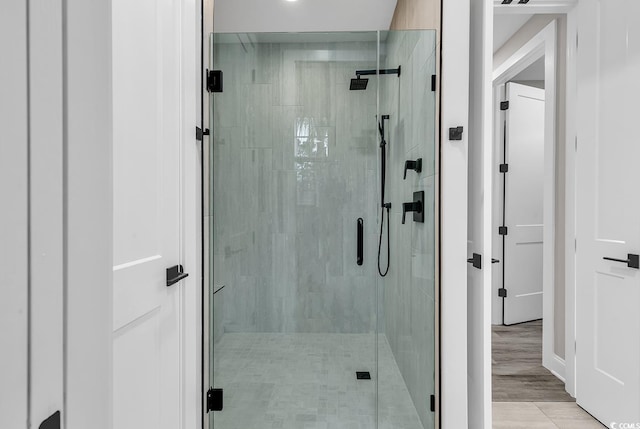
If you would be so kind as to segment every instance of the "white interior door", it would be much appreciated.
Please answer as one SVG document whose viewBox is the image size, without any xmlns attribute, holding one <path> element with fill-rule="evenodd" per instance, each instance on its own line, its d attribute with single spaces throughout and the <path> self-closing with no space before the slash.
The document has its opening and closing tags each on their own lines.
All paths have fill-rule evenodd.
<svg viewBox="0 0 640 429">
<path fill-rule="evenodd" d="M 180 140 L 180 2 L 176 0 L 113 0 L 113 19 L 114 228 L 114 265 L 113 388 L 114 428 L 123 429 L 161 428 L 174 429 L 181 427 L 181 304 L 179 290 L 181 283 L 167 287 L 165 269 L 180 263 Z"/>
<path fill-rule="evenodd" d="M 602 259 L 608 257 L 628 261 L 628 254 L 640 254 L 640 200 L 637 189 L 640 182 L 640 147 L 637 130 L 640 94 L 640 2 L 633 0 L 584 0 L 579 4 L 578 91 L 578 138 L 576 164 L 577 209 L 576 214 L 577 235 L 576 316 L 576 387 L 577 403 L 607 425 L 618 423 L 640 424 L 640 289 L 640 270 L 629 266 L 636 264 Z"/>
<path fill-rule="evenodd" d="M 504 238 L 504 286 L 506 293 L 504 300 L 504 324 L 509 325 L 543 318 L 543 221 L 544 171 L 545 90 L 510 82 L 506 84 L 506 94 L 509 105 L 506 114 L 505 162 L 508 166 L 508 172 L 503 175 L 505 188 L 504 215 L 504 224 L 507 228 L 507 234 Z"/>
</svg>

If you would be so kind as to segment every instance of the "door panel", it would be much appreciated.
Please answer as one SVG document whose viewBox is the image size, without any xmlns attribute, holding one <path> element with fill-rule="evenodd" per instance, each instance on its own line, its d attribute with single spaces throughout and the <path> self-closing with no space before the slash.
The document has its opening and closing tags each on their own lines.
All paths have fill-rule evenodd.
<svg viewBox="0 0 640 429">
<path fill-rule="evenodd" d="M 606 425 L 615 422 L 640 422 L 640 315 L 640 272 L 622 263 L 602 259 L 606 257 L 626 259 L 628 254 L 638 254 L 640 250 L 640 204 L 635 189 L 640 180 L 640 146 L 636 142 L 637 104 L 640 93 L 637 78 L 640 72 L 640 5 L 633 1 L 619 0 L 589 0 L 580 3 L 579 15 L 578 85 L 577 217 L 576 354 L 577 402 Z"/>
<path fill-rule="evenodd" d="M 114 363 L 114 428 L 180 428 L 181 387 L 180 383 L 181 363 L 179 283 L 170 287 L 166 285 L 166 268 L 179 263 L 180 155 L 180 36 L 178 23 L 179 2 L 147 0 L 132 2 L 120 0 L 113 2 L 113 74 L 114 170 Z"/>
<path fill-rule="evenodd" d="M 113 367 L 115 376 L 114 381 L 115 408 L 114 417 L 114 428 L 157 428 L 162 427 L 160 401 L 162 394 L 160 379 L 162 350 L 160 344 L 162 336 L 160 309 L 157 308 L 129 325 L 115 332 L 113 349 L 114 357 Z M 137 382 L 124 378 L 123 374 L 131 374 L 132 367 L 136 370 L 135 378 Z M 138 410 L 144 410 L 143 414 Z"/>
<path fill-rule="evenodd" d="M 508 325 L 542 318 L 543 262 L 543 220 L 544 136 L 545 97 L 544 90 L 510 82 L 506 84 L 506 93 L 509 107 L 506 111 L 506 129 L 505 160 L 509 167 L 508 173 L 504 175 L 505 185 L 504 225 L 509 228 L 504 240 L 504 287 L 507 291 L 507 296 L 504 301 L 504 324 Z"/>
</svg>

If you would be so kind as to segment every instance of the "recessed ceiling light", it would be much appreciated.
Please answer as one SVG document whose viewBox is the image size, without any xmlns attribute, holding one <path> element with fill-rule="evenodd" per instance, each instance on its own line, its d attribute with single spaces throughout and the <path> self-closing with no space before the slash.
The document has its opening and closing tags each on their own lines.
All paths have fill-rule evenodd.
<svg viewBox="0 0 640 429">
<path fill-rule="evenodd" d="M 285 0 L 288 2 L 295 2 L 298 0 Z"/>
</svg>

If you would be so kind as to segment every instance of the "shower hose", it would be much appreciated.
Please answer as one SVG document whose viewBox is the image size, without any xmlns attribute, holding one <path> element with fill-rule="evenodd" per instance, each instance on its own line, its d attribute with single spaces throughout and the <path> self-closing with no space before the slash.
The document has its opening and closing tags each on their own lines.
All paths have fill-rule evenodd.
<svg viewBox="0 0 640 429">
<path fill-rule="evenodd" d="M 381 141 L 380 145 L 381 153 L 381 218 L 379 239 L 378 252 L 378 271 L 381 277 L 385 277 L 388 273 L 390 264 L 390 227 L 389 223 L 391 203 L 385 203 L 384 193 L 385 195 L 386 169 L 386 143 L 384 133 L 384 120 L 389 118 L 385 115 L 383 118 L 382 125 L 379 124 L 379 129 L 381 136 Z M 385 208 L 387 213 L 387 264 L 384 270 L 381 267 L 381 252 L 385 214 Z"/>
</svg>

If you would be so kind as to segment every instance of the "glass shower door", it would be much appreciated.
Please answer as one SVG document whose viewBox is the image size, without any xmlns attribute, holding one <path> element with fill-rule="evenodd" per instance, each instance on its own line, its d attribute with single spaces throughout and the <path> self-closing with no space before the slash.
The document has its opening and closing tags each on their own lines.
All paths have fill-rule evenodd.
<svg viewBox="0 0 640 429">
<path fill-rule="evenodd" d="M 436 92 L 432 86 L 436 72 L 436 31 L 393 31 L 374 33 L 280 34 L 211 34 L 212 61 L 208 69 L 222 71 L 222 91 L 209 93 L 211 140 L 205 147 L 205 216 L 207 300 L 208 386 L 224 390 L 224 409 L 206 414 L 208 428 L 389 428 L 428 429 L 436 427 L 436 413 L 432 408 L 436 396 L 437 204 Z M 385 170 L 384 202 L 389 208 L 381 208 L 382 171 Z"/>
<path fill-rule="evenodd" d="M 436 166 L 436 93 L 433 87 L 436 71 L 436 31 L 391 31 L 381 33 L 381 68 L 386 69 L 401 66 L 402 73 L 398 79 L 390 78 L 380 79 L 380 114 L 389 115 L 387 143 L 387 200 L 392 205 L 389 216 L 391 249 L 389 274 L 382 280 L 379 314 L 384 314 L 378 335 L 379 359 L 379 404 L 380 428 L 402 428 L 430 429 L 436 427 L 435 411 L 436 379 L 436 261 L 437 257 L 436 238 L 436 194 L 438 177 Z M 416 209 L 408 205 L 420 200 L 422 213 L 408 212 L 403 217 L 403 208 Z"/>
<path fill-rule="evenodd" d="M 378 76 L 369 76 L 368 88 L 352 92 L 349 85 L 357 70 L 376 70 L 378 63 L 378 33 L 338 33 L 330 34 L 212 34 L 213 62 L 210 69 L 222 71 L 223 91 L 210 94 L 212 140 L 207 150 L 208 172 L 205 189 L 208 198 L 206 222 L 210 327 L 208 333 L 210 386 L 224 390 L 224 409 L 207 414 L 208 425 L 217 429 L 283 427 L 374 428 L 377 423 L 376 395 L 377 375 L 376 352 L 378 283 L 376 257 L 379 200 L 377 108 L 378 100 Z"/>
</svg>

